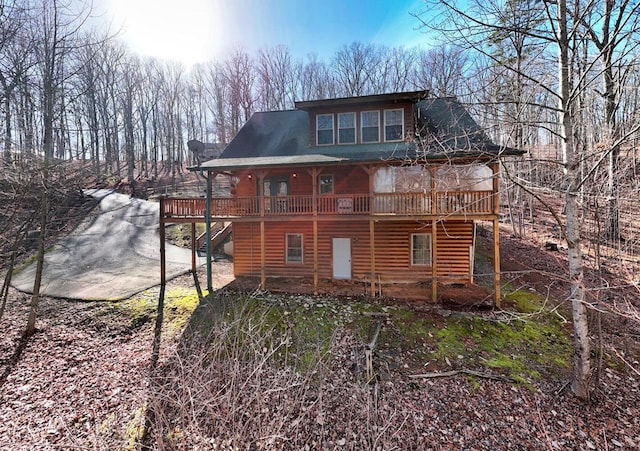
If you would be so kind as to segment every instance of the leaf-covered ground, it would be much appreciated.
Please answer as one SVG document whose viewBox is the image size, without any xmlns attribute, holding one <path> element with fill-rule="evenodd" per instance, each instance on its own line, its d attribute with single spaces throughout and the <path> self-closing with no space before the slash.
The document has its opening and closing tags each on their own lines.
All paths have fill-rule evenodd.
<svg viewBox="0 0 640 451">
<path fill-rule="evenodd" d="M 427 367 L 420 368 L 415 353 L 407 353 L 404 344 L 379 350 L 375 357 L 377 385 L 363 382 L 363 344 L 371 333 L 358 333 L 346 316 L 345 302 L 320 301 L 325 316 L 335 315 L 337 330 L 327 350 L 332 359 L 310 382 L 309 375 L 245 358 L 233 358 L 215 371 L 200 373 L 202 365 L 184 365 L 199 357 L 197 345 L 177 359 L 180 319 L 194 307 L 193 279 L 188 275 L 169 283 L 166 327 L 164 334 L 161 377 L 150 387 L 148 377 L 152 338 L 152 307 L 158 294 L 152 290 L 123 305 L 43 299 L 39 313 L 37 334 L 20 350 L 19 334 L 25 324 L 28 299 L 13 291 L 2 326 L 0 350 L 0 449 L 123 449 L 133 446 L 143 424 L 143 411 L 150 401 L 167 417 L 161 418 L 147 444 L 153 448 L 167 446 L 182 449 L 230 447 L 241 449 L 636 449 L 640 444 L 640 377 L 638 373 L 637 331 L 632 324 L 605 325 L 605 362 L 590 405 L 575 400 L 565 385 L 567 373 L 546 374 L 544 362 L 539 363 L 540 377 L 527 377 L 526 383 L 487 379 L 462 373 L 445 377 L 425 378 L 412 375 L 470 368 L 494 375 L 506 375 L 504 368 L 495 369 L 482 363 L 483 354 L 465 352 L 481 345 L 480 334 L 449 354 L 438 354 L 438 348 L 427 350 L 434 356 Z M 400 328 L 402 315 L 395 315 L 381 333 L 379 343 L 394 344 L 392 331 Z M 223 286 L 230 278 L 230 263 L 220 263 L 213 282 Z M 429 313 L 437 326 L 452 325 L 450 313 L 435 310 Z M 165 411 L 157 407 L 159 393 L 180 405 Z M 437 343 L 451 339 L 433 330 L 425 331 Z M 183 425 L 179 411 L 189 412 L 193 420 Z M 315 303 L 312 297 L 303 297 L 302 305 Z M 523 350 L 513 349 L 513 359 Z M 175 395 L 190 393 L 186 400 Z M 216 361 L 209 353 L 206 362 Z"/>
</svg>

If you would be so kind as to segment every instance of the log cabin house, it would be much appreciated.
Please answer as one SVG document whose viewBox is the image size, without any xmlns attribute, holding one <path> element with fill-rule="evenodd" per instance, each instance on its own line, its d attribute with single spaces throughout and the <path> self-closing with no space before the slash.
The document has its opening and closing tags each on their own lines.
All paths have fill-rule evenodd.
<svg viewBox="0 0 640 451">
<path fill-rule="evenodd" d="M 208 228 L 213 221 L 232 222 L 234 273 L 236 277 L 255 277 L 262 289 L 268 289 L 267 279 L 279 277 L 312 279 L 316 292 L 319 280 L 334 279 L 362 281 L 369 285 L 373 296 L 380 283 L 424 282 L 431 283 L 432 299 L 437 299 L 438 284 L 472 284 L 476 220 L 492 221 L 494 241 L 494 287 L 496 304 L 500 302 L 500 268 L 498 232 L 499 194 L 499 158 L 504 155 L 521 155 L 522 151 L 499 147 L 492 142 L 455 98 L 429 98 L 427 91 L 419 91 L 355 97 L 296 102 L 294 110 L 254 113 L 218 158 L 190 167 L 208 179 L 206 199 L 165 199 L 161 209 L 162 220 L 174 221 L 181 217 L 206 217 Z M 212 196 L 211 181 L 220 174 L 228 177 L 231 188 L 229 194 Z M 208 284 L 210 288 L 210 259 L 208 255 Z"/>
</svg>

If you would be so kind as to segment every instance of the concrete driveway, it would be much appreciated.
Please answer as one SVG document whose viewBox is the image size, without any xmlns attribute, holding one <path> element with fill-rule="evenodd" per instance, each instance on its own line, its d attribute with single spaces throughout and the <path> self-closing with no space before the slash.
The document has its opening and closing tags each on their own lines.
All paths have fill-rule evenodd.
<svg viewBox="0 0 640 451">
<path fill-rule="evenodd" d="M 160 283 L 159 204 L 134 198 L 107 190 L 87 190 L 86 193 L 100 199 L 99 213 L 83 222 L 73 233 L 58 243 L 55 248 L 46 253 L 40 294 L 55 297 L 84 300 L 116 300 L 125 299 Z M 191 250 L 166 244 L 166 274 L 168 280 L 191 270 Z M 33 262 L 13 275 L 12 285 L 20 291 L 32 293 L 36 266 Z M 198 264 L 206 262 L 203 257 Z"/>
</svg>

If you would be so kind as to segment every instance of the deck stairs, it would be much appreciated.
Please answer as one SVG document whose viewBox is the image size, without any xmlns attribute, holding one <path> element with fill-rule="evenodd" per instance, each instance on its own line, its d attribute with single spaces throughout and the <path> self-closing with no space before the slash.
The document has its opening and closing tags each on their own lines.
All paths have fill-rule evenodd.
<svg viewBox="0 0 640 451">
<path fill-rule="evenodd" d="M 211 224 L 211 232 L 210 249 L 212 254 L 229 236 L 232 231 L 232 222 L 216 222 Z M 196 238 L 196 248 L 199 256 L 206 256 L 206 231 Z"/>
</svg>

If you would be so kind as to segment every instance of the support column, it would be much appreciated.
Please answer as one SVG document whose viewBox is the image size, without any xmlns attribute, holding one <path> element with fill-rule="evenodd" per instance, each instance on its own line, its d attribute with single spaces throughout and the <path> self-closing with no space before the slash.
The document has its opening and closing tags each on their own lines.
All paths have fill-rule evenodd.
<svg viewBox="0 0 640 451">
<path fill-rule="evenodd" d="M 161 196 L 160 201 L 160 228 L 159 232 L 160 236 L 160 275 L 161 287 L 165 288 L 166 282 L 166 257 L 165 234 L 164 207 L 165 198 Z"/>
<path fill-rule="evenodd" d="M 267 174 L 267 171 L 256 171 L 257 181 L 256 191 L 259 195 L 260 227 L 260 290 L 266 290 L 266 261 L 265 238 L 265 199 L 266 193 L 264 193 L 264 180 Z"/>
<path fill-rule="evenodd" d="M 369 222 L 370 222 L 369 229 L 370 251 L 371 280 L 371 294 L 374 298 L 376 294 L 376 286 L 375 282 L 376 270 L 375 245 L 375 222 L 372 217 Z"/>
<path fill-rule="evenodd" d="M 438 250 L 437 242 L 437 221 L 433 220 L 432 223 L 431 233 L 432 247 L 431 253 L 432 277 L 432 302 L 437 302 L 438 291 L 437 260 Z"/>
<path fill-rule="evenodd" d="M 363 168 L 368 175 L 369 189 L 369 231 L 370 253 L 370 286 L 371 296 L 375 298 L 376 292 L 376 269 L 375 246 L 375 221 L 374 219 L 375 211 L 374 177 L 377 170 L 375 166 L 371 165 Z"/>
<path fill-rule="evenodd" d="M 318 204 L 318 177 L 319 173 L 315 167 L 311 169 L 312 185 L 312 198 L 313 220 L 313 280 L 314 294 L 317 295 L 318 293 L 319 277 L 318 273 L 319 269 L 318 252 Z"/>
<path fill-rule="evenodd" d="M 212 191 L 211 180 L 212 176 L 210 172 L 207 172 L 206 181 L 206 199 L 205 212 L 206 240 L 207 244 L 206 249 L 206 259 L 207 281 L 207 289 L 210 295 L 212 291 L 212 274 L 211 251 L 210 247 L 211 239 L 211 213 Z"/>
<path fill-rule="evenodd" d="M 261 290 L 266 290 L 266 269 L 265 240 L 265 224 L 264 220 L 260 220 L 260 236 L 261 272 L 261 281 L 260 286 Z"/>
<path fill-rule="evenodd" d="M 192 221 L 191 226 L 191 246 L 192 268 L 192 273 L 195 274 L 196 272 L 196 223 Z"/>
<path fill-rule="evenodd" d="M 493 222 L 494 250 L 494 285 L 495 303 L 496 307 L 501 307 L 501 285 L 500 262 L 499 229 L 499 219 L 495 218 Z"/>
<path fill-rule="evenodd" d="M 493 214 L 494 218 L 493 223 L 494 253 L 494 287 L 495 303 L 496 307 L 501 307 L 501 290 L 500 257 L 499 234 L 499 211 L 500 207 L 499 196 L 499 162 L 493 162 L 491 166 L 493 174 Z"/>
</svg>

